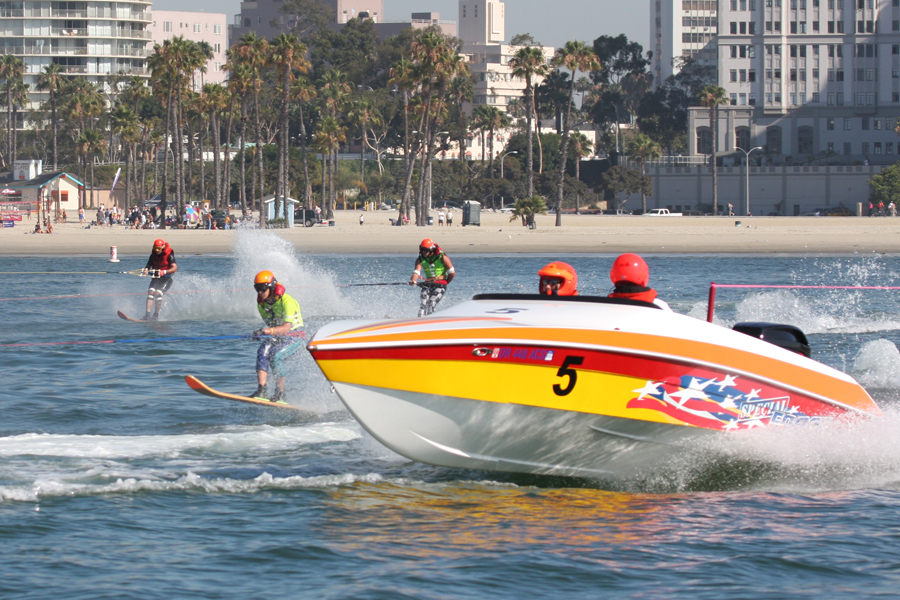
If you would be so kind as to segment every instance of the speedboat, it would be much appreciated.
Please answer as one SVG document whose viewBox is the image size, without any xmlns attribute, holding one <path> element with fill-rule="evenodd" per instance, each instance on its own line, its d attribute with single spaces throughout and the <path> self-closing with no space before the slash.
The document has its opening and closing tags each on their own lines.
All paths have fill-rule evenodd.
<svg viewBox="0 0 900 600">
<path fill-rule="evenodd" d="M 807 340 L 800 330 L 786 325 L 754 323 L 732 329 L 665 310 L 641 301 L 601 297 L 483 294 L 422 319 L 335 322 L 322 327 L 308 344 L 309 351 L 348 409 L 370 434 L 390 449 L 410 459 L 439 466 L 498 471 L 623 480 L 708 436 L 736 435 L 748 429 L 808 425 L 860 415 L 878 415 L 880 411 L 870 396 L 852 377 L 803 355 Z"/>
</svg>

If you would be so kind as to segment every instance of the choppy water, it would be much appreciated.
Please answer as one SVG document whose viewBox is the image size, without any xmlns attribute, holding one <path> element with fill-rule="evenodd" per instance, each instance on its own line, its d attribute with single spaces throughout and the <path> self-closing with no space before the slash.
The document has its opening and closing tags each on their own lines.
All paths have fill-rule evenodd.
<svg viewBox="0 0 900 600">
<path fill-rule="evenodd" d="M 297 415 L 210 399 L 189 390 L 182 377 L 192 373 L 217 388 L 246 393 L 254 388 L 255 344 L 248 340 L 150 341 L 161 338 L 246 334 L 259 326 L 250 282 L 256 271 L 270 268 L 300 301 L 310 331 L 331 319 L 415 316 L 417 292 L 404 286 L 338 287 L 345 284 L 406 281 L 413 256 L 300 256 L 280 241 L 243 233 L 233 256 L 179 255 L 180 271 L 162 322 L 151 325 L 123 322 L 114 313 L 142 314 L 147 280 L 123 275 L 0 275 L 0 344 L 62 342 L 51 346 L 0 347 L 0 598 L 425 598 L 620 597 L 624 598 L 895 597 L 900 586 L 900 306 L 895 292 L 719 290 L 716 317 L 726 326 L 745 319 L 795 323 L 810 335 L 815 358 L 855 375 L 884 408 L 884 419 L 785 432 L 751 432 L 739 438 L 714 462 L 685 461 L 664 477 L 634 480 L 621 485 L 453 470 L 412 463 L 390 452 L 366 434 L 342 407 L 306 352 L 299 356 L 289 377 L 289 400 L 309 412 Z M 708 283 L 900 285 L 900 260 L 894 257 L 650 256 L 652 283 L 676 311 L 705 319 Z M 551 258 L 563 258 L 578 268 L 581 293 L 606 294 L 611 255 L 569 256 L 454 256 L 459 275 L 443 303 L 448 306 L 482 291 L 533 291 L 537 270 Z M 104 257 L 6 258 L 3 271 L 60 271 L 129 270 L 144 265 L 142 255 L 111 266 Z M 97 344 L 105 340 L 139 340 L 127 343 Z"/>
</svg>

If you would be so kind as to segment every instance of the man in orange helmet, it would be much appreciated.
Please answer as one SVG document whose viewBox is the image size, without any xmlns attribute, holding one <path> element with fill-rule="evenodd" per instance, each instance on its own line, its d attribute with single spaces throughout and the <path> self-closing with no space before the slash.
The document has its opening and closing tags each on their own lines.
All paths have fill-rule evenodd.
<svg viewBox="0 0 900 600">
<path fill-rule="evenodd" d="M 257 354 L 258 389 L 250 396 L 275 402 L 284 402 L 285 386 L 285 374 L 284 361 L 290 356 L 303 347 L 303 338 L 302 334 L 303 322 L 299 304 L 294 298 L 285 293 L 285 287 L 278 283 L 272 271 L 260 271 L 254 279 L 254 288 L 257 292 L 257 305 L 260 315 L 267 326 L 253 332 L 253 339 L 262 341 Z M 271 398 L 267 392 L 267 382 L 269 369 L 273 371 L 276 378 L 276 386 Z"/>
<path fill-rule="evenodd" d="M 654 304 L 665 310 L 672 311 L 667 303 L 657 298 L 657 292 L 648 286 L 649 280 L 649 269 L 643 258 L 636 254 L 626 253 L 616 258 L 610 272 L 610 277 L 615 287 L 613 292 L 608 295 L 614 298 L 624 298 L 638 300 Z"/>
<path fill-rule="evenodd" d="M 177 271 L 177 267 L 174 252 L 170 245 L 162 239 L 156 239 L 153 243 L 151 254 L 146 265 L 142 270 L 142 274 L 151 276 L 153 278 L 150 283 L 146 305 L 146 310 L 143 320 L 151 320 L 155 321 L 159 319 L 159 313 L 162 307 L 164 294 L 169 290 L 173 283 L 172 275 Z"/>
<path fill-rule="evenodd" d="M 446 291 L 447 286 L 455 276 L 455 270 L 449 258 L 433 240 L 426 238 L 420 243 L 419 254 L 416 260 L 412 276 L 409 285 L 414 285 L 418 284 L 421 288 L 421 301 L 418 313 L 419 317 L 433 313 Z"/>
<path fill-rule="evenodd" d="M 539 285 L 539 294 L 543 295 L 562 296 L 574 296 L 578 294 L 577 289 L 577 274 L 574 268 L 568 264 L 563 262 L 558 261 L 548 264 L 537 272 L 540 278 Z"/>
</svg>

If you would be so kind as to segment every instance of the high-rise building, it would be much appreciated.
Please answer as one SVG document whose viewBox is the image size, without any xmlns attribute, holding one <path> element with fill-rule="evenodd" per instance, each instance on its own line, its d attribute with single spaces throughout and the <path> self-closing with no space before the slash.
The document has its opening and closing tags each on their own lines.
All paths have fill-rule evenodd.
<svg viewBox="0 0 900 600">
<path fill-rule="evenodd" d="M 152 50 L 147 46 L 152 36 L 148 28 L 152 20 L 149 0 L 127 0 L 115 2 L 28 0 L 0 0 L 0 53 L 18 55 L 25 64 L 24 80 L 30 90 L 30 108 L 35 108 L 50 95 L 36 90 L 38 76 L 51 63 L 60 64 L 63 74 L 73 77 L 83 77 L 110 92 L 109 75 L 147 76 L 146 58 Z"/>
<path fill-rule="evenodd" d="M 227 74 L 222 68 L 226 61 L 226 52 L 228 45 L 227 15 L 223 13 L 215 13 L 153 10 L 152 14 L 153 20 L 150 29 L 152 36 L 152 45 L 161 44 L 168 39 L 179 37 L 196 42 L 207 42 L 212 53 L 212 57 L 208 59 L 205 71 L 195 71 L 192 85 L 195 91 L 200 91 L 204 83 L 225 83 Z"/>
<path fill-rule="evenodd" d="M 689 154 L 735 153 L 728 164 L 741 164 L 747 159 L 733 148 L 758 149 L 752 162 L 766 165 L 831 163 L 892 164 L 900 149 L 894 130 L 900 110 L 900 0 L 651 0 L 651 37 L 656 43 L 653 69 L 660 82 L 666 77 L 666 32 L 675 32 L 681 19 L 682 57 L 695 51 L 684 44 L 695 42 L 693 27 L 706 27 L 705 17 L 716 15 L 715 36 L 705 43 L 700 53 L 715 53 L 718 85 L 726 90 L 726 104 L 719 109 L 718 138 L 714 145 L 710 110 L 698 106 L 690 110 L 688 136 Z"/>
<path fill-rule="evenodd" d="M 718 0 L 651 0 L 650 22 L 651 46 L 648 50 L 653 50 L 652 71 L 654 78 L 654 85 L 658 85 L 677 72 L 683 59 L 689 58 L 704 66 L 716 66 L 716 37 L 718 26 Z"/>
</svg>

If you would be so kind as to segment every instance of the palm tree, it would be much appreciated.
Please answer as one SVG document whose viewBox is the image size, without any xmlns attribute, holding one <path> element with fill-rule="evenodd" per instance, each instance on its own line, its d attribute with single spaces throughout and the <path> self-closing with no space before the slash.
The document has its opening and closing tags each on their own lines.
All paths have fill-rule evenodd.
<svg viewBox="0 0 900 600">
<path fill-rule="evenodd" d="M 138 118 L 126 104 L 119 104 L 116 108 L 110 115 L 110 119 L 111 129 L 113 133 L 118 135 L 123 146 L 123 150 L 125 157 L 125 173 L 126 195 L 126 204 L 130 199 L 130 174 L 131 163 L 130 159 L 132 144 L 136 142 L 136 138 L 138 138 Z"/>
<path fill-rule="evenodd" d="M 79 152 L 85 159 L 89 161 L 90 169 L 90 207 L 95 206 L 94 201 L 94 156 L 105 153 L 108 147 L 108 143 L 102 131 L 94 129 L 90 129 L 83 132 L 77 141 L 77 147 Z"/>
<path fill-rule="evenodd" d="M 331 219 L 333 215 L 335 162 L 334 155 L 341 143 L 346 142 L 346 132 L 335 117 L 329 116 L 322 119 L 319 123 L 318 129 L 314 136 L 314 143 L 322 156 L 323 164 L 322 187 L 322 196 L 324 215 L 326 219 Z"/>
<path fill-rule="evenodd" d="M 231 48 L 237 60 L 249 70 L 249 81 L 254 97 L 254 114 L 255 134 L 257 150 L 257 178 L 259 185 L 260 226 L 266 228 L 266 216 L 262 201 L 265 194 L 262 129 L 260 122 L 260 107 L 259 96 L 263 82 L 262 71 L 267 61 L 269 42 L 265 39 L 251 32 L 241 37 L 238 43 Z"/>
<path fill-rule="evenodd" d="M 580 180 L 580 166 L 581 158 L 590 156 L 593 144 L 583 133 L 576 131 L 570 135 L 571 148 L 570 153 L 574 159 L 575 167 L 575 177 L 576 181 Z M 579 198 L 576 194 L 575 209 L 575 213 L 579 214 Z"/>
<path fill-rule="evenodd" d="M 23 60 L 11 54 L 4 54 L 0 59 L 0 79 L 5 80 L 5 85 L 7 101 L 7 145 L 5 158 L 9 161 L 9 164 L 13 164 L 15 160 L 15 149 L 13 139 L 13 131 L 17 125 L 13 122 L 13 95 L 15 88 L 15 83 L 23 80 L 25 66 Z"/>
<path fill-rule="evenodd" d="M 13 121 L 14 125 L 18 123 L 18 115 L 19 109 L 25 106 L 28 101 L 29 95 L 29 85 L 22 80 L 12 82 L 12 93 Z M 12 159 L 15 163 L 17 150 L 17 140 L 18 128 L 14 127 L 12 131 L 12 146 L 13 150 Z"/>
<path fill-rule="evenodd" d="M 626 153 L 632 157 L 637 157 L 640 162 L 641 172 L 642 177 L 646 177 L 645 168 L 646 159 L 652 159 L 660 157 L 662 152 L 660 145 L 647 135 L 639 133 L 631 138 L 626 147 Z M 646 189 L 642 182 L 641 190 L 642 194 L 642 207 L 643 213 L 647 213 Z"/>
<path fill-rule="evenodd" d="M 276 184 L 275 197 L 275 216 L 281 214 L 282 208 L 282 203 L 288 194 L 289 184 L 289 108 L 291 97 L 291 84 L 294 78 L 293 71 L 307 72 L 310 66 L 305 57 L 306 47 L 296 36 L 283 33 L 274 39 L 269 48 L 270 53 L 269 63 L 276 66 L 281 80 L 281 97 L 278 176 Z"/>
<path fill-rule="evenodd" d="M 557 185 L 556 226 L 561 226 L 561 210 L 564 192 L 565 169 L 568 157 L 567 152 L 569 137 L 570 118 L 576 81 L 575 76 L 577 71 L 586 72 L 598 70 L 602 67 L 593 50 L 584 43 L 579 41 L 570 41 L 565 44 L 563 48 L 558 49 L 553 61 L 556 66 L 567 68 L 571 73 L 568 97 L 564 114 L 562 139 L 559 162 L 559 175 Z"/>
<path fill-rule="evenodd" d="M 62 76 L 62 70 L 59 64 L 55 63 L 51 63 L 45 67 L 38 79 L 37 86 L 37 90 L 48 91 L 50 95 L 52 130 L 52 148 L 53 170 L 55 173 L 58 169 L 58 140 L 57 95 L 62 88 L 65 82 Z"/>
<path fill-rule="evenodd" d="M 515 203 L 511 214 L 510 221 L 520 218 L 524 227 L 533 222 L 535 214 L 546 214 L 547 207 L 542 197 L 538 196 L 517 199 Z"/>
<path fill-rule="evenodd" d="M 698 96 L 701 105 L 710 109 L 710 117 L 712 128 L 712 149 L 711 159 L 713 171 L 713 207 L 714 211 L 718 210 L 718 179 L 717 164 L 718 130 L 718 107 L 729 102 L 726 90 L 716 84 L 711 84 L 704 87 L 700 92 Z"/>
<path fill-rule="evenodd" d="M 221 155 L 221 133 L 219 123 L 219 117 L 228 105 L 227 91 L 220 83 L 208 83 L 203 86 L 200 97 L 201 109 L 208 114 L 213 133 L 214 157 L 214 179 L 215 185 L 214 204 L 221 208 L 225 206 L 222 190 Z"/>
<path fill-rule="evenodd" d="M 535 91 L 535 79 L 539 77 L 545 77 L 549 69 L 541 47 L 524 46 L 518 49 L 509 63 L 512 76 L 524 80 L 526 85 L 524 93 L 525 101 L 527 138 L 526 155 L 526 175 L 528 182 L 528 198 L 534 195 L 533 124 L 535 120 L 539 121 L 536 114 Z"/>
<path fill-rule="evenodd" d="M 457 109 L 457 117 L 456 131 L 458 135 L 457 143 L 459 150 L 458 160 L 465 161 L 465 144 L 468 130 L 466 115 L 464 109 L 465 104 L 473 101 L 474 97 L 474 87 L 472 77 L 467 74 L 456 76 L 450 83 L 449 90 L 450 99 Z"/>
<path fill-rule="evenodd" d="M 303 105 L 316 98 L 316 88 L 305 78 L 299 77 L 296 78 L 292 87 L 292 95 L 293 99 L 297 100 L 298 113 L 300 126 L 301 156 L 304 174 L 304 206 L 311 209 L 313 207 L 312 200 L 312 188 L 308 160 L 308 137 L 306 128 Z"/>
</svg>

